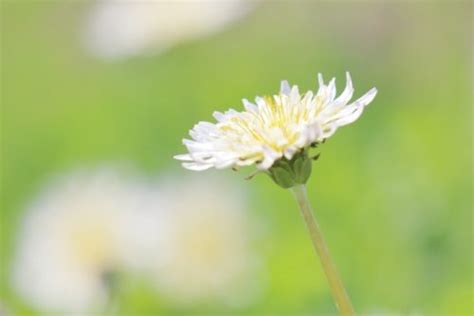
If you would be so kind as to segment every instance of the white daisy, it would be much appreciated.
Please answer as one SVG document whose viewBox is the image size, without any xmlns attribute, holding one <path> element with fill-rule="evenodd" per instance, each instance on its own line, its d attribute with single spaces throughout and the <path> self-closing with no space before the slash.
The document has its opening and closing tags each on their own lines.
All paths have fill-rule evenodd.
<svg viewBox="0 0 474 316">
<path fill-rule="evenodd" d="M 189 1 L 175 0 L 168 1 L 154 0 L 145 1 L 139 0 L 106 0 L 97 2 L 92 9 L 87 20 L 84 37 L 86 47 L 95 56 L 107 59 L 118 59 L 128 57 L 147 52 L 162 52 L 182 42 L 206 36 L 217 32 L 246 14 L 254 5 L 252 1 L 238 0 L 228 0 L 216 1 L 194 0 Z"/>
<path fill-rule="evenodd" d="M 139 210 L 143 192 L 140 185 L 110 169 L 91 172 L 78 172 L 60 178 L 47 187 L 30 207 L 24 219 L 20 232 L 18 246 L 13 268 L 13 286 L 26 301 L 34 307 L 46 311 L 72 313 L 94 312 L 104 307 L 109 298 L 114 275 L 130 263 L 131 258 L 138 259 L 135 245 L 142 239 L 131 240 L 130 236 L 139 236 L 146 226 L 133 225 L 131 219 Z M 153 240 L 153 233 L 148 236 Z"/>
<path fill-rule="evenodd" d="M 255 105 L 243 99 L 245 110 L 240 113 L 232 109 L 224 113 L 217 112 L 213 113 L 218 123 L 200 122 L 190 132 L 191 140 L 182 140 L 190 153 L 174 157 L 182 161 L 185 168 L 198 171 L 214 167 L 218 169 L 229 167 L 235 168 L 256 164 L 259 170 L 268 174 L 276 184 L 283 188 L 291 189 L 300 208 L 301 214 L 306 224 L 314 247 L 319 257 L 330 286 L 336 306 L 342 315 L 355 315 L 351 302 L 334 266 L 318 224 L 315 219 L 308 199 L 305 185 L 311 173 L 312 163 L 320 155 L 309 157 L 309 147 L 314 147 L 334 134 L 339 127 L 352 123 L 360 116 L 363 110 L 375 97 L 377 90 L 373 88 L 360 98 L 349 104 L 353 93 L 352 81 L 348 72 L 345 90 L 336 99 L 335 77 L 326 85 L 319 73 L 319 90 L 315 93 L 309 91 L 302 96 L 297 86 L 290 87 L 287 81 L 282 81 L 280 93 L 271 97 L 257 97 Z"/>
<path fill-rule="evenodd" d="M 200 122 L 189 132 L 192 140 L 184 139 L 183 142 L 190 153 L 174 157 L 183 161 L 183 167 L 192 170 L 203 170 L 214 167 L 220 169 L 230 167 L 238 167 L 256 164 L 260 170 L 268 170 L 278 161 L 283 158 L 289 161 L 298 153 L 304 152 L 309 146 L 317 144 L 332 136 L 339 127 L 352 123 L 360 116 L 365 106 L 369 104 L 375 97 L 377 91 L 374 87 L 354 102 L 349 103 L 354 91 L 349 73 L 346 73 L 347 81 L 345 89 L 340 96 L 336 97 L 335 77 L 326 85 L 319 73 L 319 90 L 315 93 L 309 91 L 301 95 L 297 86 L 290 87 L 287 81 L 282 81 L 280 93 L 271 97 L 256 97 L 255 105 L 244 98 L 243 102 L 245 110 L 241 112 L 231 109 L 224 113 L 217 112 L 213 113 L 218 123 Z"/>
<path fill-rule="evenodd" d="M 163 182 L 156 194 L 161 197 L 162 203 L 159 207 L 166 212 L 164 229 L 167 237 L 158 254 L 154 270 L 157 287 L 162 295 L 171 303 L 182 305 L 206 303 L 229 305 L 239 305 L 251 302 L 260 291 L 262 277 L 258 275 L 258 258 L 251 246 L 251 241 L 256 237 L 257 227 L 250 218 L 241 192 L 237 192 L 221 179 L 210 178 L 204 179 L 186 177 L 182 180 L 173 179 Z"/>
</svg>

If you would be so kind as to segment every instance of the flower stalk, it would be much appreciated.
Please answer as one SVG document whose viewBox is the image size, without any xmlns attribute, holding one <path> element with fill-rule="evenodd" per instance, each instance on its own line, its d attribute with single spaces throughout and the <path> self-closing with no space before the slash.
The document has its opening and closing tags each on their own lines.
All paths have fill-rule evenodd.
<svg viewBox="0 0 474 316">
<path fill-rule="evenodd" d="M 315 250 L 318 256 L 330 286 L 333 297 L 337 308 L 342 316 L 350 316 L 355 315 L 353 307 L 342 282 L 338 274 L 335 266 L 330 256 L 328 249 L 321 231 L 313 213 L 307 194 L 305 185 L 301 184 L 292 187 L 291 189 L 297 201 L 312 241 Z"/>
<path fill-rule="evenodd" d="M 111 270 L 106 269 L 102 274 L 102 280 L 105 287 L 107 291 L 107 299 L 103 313 L 106 316 L 116 316 L 118 311 L 119 285 L 119 275 L 117 271 Z"/>
<path fill-rule="evenodd" d="M 298 86 L 290 86 L 286 80 L 281 82 L 280 92 L 272 97 L 256 97 L 255 104 L 243 99 L 245 110 L 239 112 L 233 109 L 223 112 L 213 112 L 217 122 L 198 122 L 189 133 L 191 139 L 183 139 L 183 144 L 188 148 L 188 153 L 175 156 L 175 159 L 182 161 L 182 166 L 190 170 L 200 171 L 212 168 L 221 169 L 230 168 L 237 170 L 241 167 L 256 165 L 258 172 L 265 172 L 279 187 L 292 190 L 299 205 L 314 246 L 326 275 L 337 307 L 341 315 L 346 316 L 355 314 L 349 298 L 333 263 L 321 232 L 315 219 L 306 192 L 305 184 L 310 176 L 312 168 L 312 161 L 317 160 L 320 155 L 310 156 L 309 151 L 333 135 L 338 128 L 356 121 L 361 115 L 367 105 L 372 102 L 377 93 L 377 89 L 373 88 L 350 104 L 354 90 L 350 75 L 346 72 L 346 86 L 341 94 L 336 98 L 335 77 L 325 84 L 322 75 L 318 74 L 319 87 L 317 91 L 309 91 L 304 94 L 300 94 Z"/>
</svg>

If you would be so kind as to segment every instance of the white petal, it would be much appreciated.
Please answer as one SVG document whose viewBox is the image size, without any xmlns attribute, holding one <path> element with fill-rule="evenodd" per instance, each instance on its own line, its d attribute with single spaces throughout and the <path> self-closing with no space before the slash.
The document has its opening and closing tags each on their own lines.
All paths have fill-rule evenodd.
<svg viewBox="0 0 474 316">
<path fill-rule="evenodd" d="M 177 160 L 186 161 L 193 161 L 193 158 L 188 154 L 182 154 L 178 155 L 175 155 L 173 158 Z"/>
<path fill-rule="evenodd" d="M 339 126 L 347 125 L 353 122 L 359 118 L 365 106 L 369 104 L 374 98 L 377 92 L 376 88 L 373 88 L 363 96 L 354 102 L 348 105 L 332 115 L 332 116 L 325 121 L 325 123 L 335 123 Z"/>
<path fill-rule="evenodd" d="M 328 101 L 331 102 L 333 101 L 336 94 L 335 78 L 332 78 L 329 83 L 328 86 Z"/>
<path fill-rule="evenodd" d="M 229 160 L 220 161 L 222 162 L 217 162 L 214 164 L 215 168 L 220 169 L 224 169 L 232 166 L 235 165 L 236 161 L 236 159 L 227 159 Z"/>
<path fill-rule="evenodd" d="M 315 122 L 317 123 L 314 123 L 309 126 L 308 127 L 308 131 L 307 142 L 310 143 L 311 143 L 317 140 L 320 136 L 322 132 L 321 129 L 319 122 Z"/>
<path fill-rule="evenodd" d="M 257 106 L 254 104 L 250 102 L 246 99 L 243 99 L 242 101 L 244 105 L 244 108 L 248 111 L 253 112 L 257 112 Z"/>
<path fill-rule="evenodd" d="M 320 87 L 323 86 L 325 86 L 322 74 L 320 73 L 318 73 L 318 82 Z"/>
<path fill-rule="evenodd" d="M 327 87 L 324 83 L 323 77 L 321 73 L 318 73 L 318 81 L 319 87 L 316 94 L 317 97 L 323 98 L 327 97 L 325 95 L 327 88 Z"/>
<path fill-rule="evenodd" d="M 365 106 L 372 102 L 375 97 L 377 93 L 377 89 L 376 88 L 372 88 L 364 95 L 357 100 L 356 99 L 355 103 L 359 103 L 363 106 Z"/>
<path fill-rule="evenodd" d="M 286 149 L 284 153 L 285 158 L 289 160 L 293 157 L 294 153 L 299 149 L 294 147 L 290 147 Z"/>
<path fill-rule="evenodd" d="M 239 112 L 231 108 L 232 109 L 227 110 L 225 113 L 226 116 L 234 116 L 239 115 Z"/>
<path fill-rule="evenodd" d="M 208 122 L 204 121 L 200 121 L 200 122 L 196 124 L 193 128 L 193 129 L 207 132 L 208 130 L 212 130 L 215 129 L 215 124 Z"/>
<path fill-rule="evenodd" d="M 291 88 L 287 80 L 283 80 L 282 82 L 281 80 L 280 92 L 281 94 L 288 95 L 290 94 Z"/>
<path fill-rule="evenodd" d="M 292 103 L 295 103 L 299 101 L 301 97 L 299 91 L 299 89 L 297 85 L 294 85 L 291 90 L 289 95 L 291 104 Z"/>
<path fill-rule="evenodd" d="M 208 143 L 192 141 L 191 140 L 183 139 L 183 143 L 191 153 L 202 151 L 205 151 L 214 150 L 215 148 L 213 143 Z"/>
<path fill-rule="evenodd" d="M 263 111 L 265 109 L 266 105 L 266 104 L 265 100 L 261 97 L 257 96 L 255 99 L 256 105 L 257 103 L 258 109 L 259 111 Z"/>
<path fill-rule="evenodd" d="M 350 100 L 352 97 L 354 91 L 350 74 L 349 72 L 346 72 L 346 86 L 344 90 L 341 94 L 335 101 L 338 104 L 345 104 L 350 101 Z"/>
<path fill-rule="evenodd" d="M 333 123 L 330 123 L 322 133 L 320 138 L 321 140 L 326 139 L 330 137 L 334 134 L 337 129 L 338 125 Z"/>
<path fill-rule="evenodd" d="M 225 120 L 226 119 L 226 115 L 220 112 L 216 111 L 213 113 L 213 117 L 219 122 L 221 122 Z"/>
<path fill-rule="evenodd" d="M 203 164 L 191 162 L 189 163 L 182 163 L 182 166 L 187 169 L 195 171 L 201 171 L 206 170 L 214 166 L 210 164 Z"/>
<path fill-rule="evenodd" d="M 341 118 L 334 121 L 334 122 L 338 127 L 341 126 L 349 124 L 353 122 L 358 119 L 361 115 L 363 111 L 364 107 L 362 106 L 358 106 L 360 107 L 356 107 L 354 111 L 351 113 L 342 117 Z"/>
<path fill-rule="evenodd" d="M 265 145 L 262 149 L 264 153 L 264 158 L 263 160 L 258 166 L 259 169 L 267 169 L 271 167 L 275 161 L 276 159 L 281 158 L 282 155 L 281 154 L 266 146 Z"/>
<path fill-rule="evenodd" d="M 270 168 L 273 164 L 274 162 L 275 161 L 270 158 L 266 157 L 265 158 L 262 162 L 257 165 L 258 169 L 262 170 L 266 170 Z"/>
</svg>

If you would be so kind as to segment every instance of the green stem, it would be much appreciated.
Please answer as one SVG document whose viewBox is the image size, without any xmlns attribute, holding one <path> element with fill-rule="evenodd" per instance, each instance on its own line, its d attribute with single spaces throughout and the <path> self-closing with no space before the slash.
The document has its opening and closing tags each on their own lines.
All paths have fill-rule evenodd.
<svg viewBox="0 0 474 316">
<path fill-rule="evenodd" d="M 105 316 L 116 316 L 118 311 L 119 287 L 120 284 L 119 273 L 113 270 L 105 269 L 102 275 L 102 280 L 107 290 L 107 300 L 102 313 Z"/>
<path fill-rule="evenodd" d="M 313 212 L 307 196 L 305 184 L 292 187 L 292 191 L 299 205 L 300 209 L 308 230 L 314 247 L 320 259 L 321 264 L 328 280 L 336 306 L 342 316 L 350 316 L 355 315 L 351 302 L 347 294 L 343 284 L 336 270 L 336 268 L 331 258 L 323 236 L 318 224 L 313 214 Z"/>
</svg>

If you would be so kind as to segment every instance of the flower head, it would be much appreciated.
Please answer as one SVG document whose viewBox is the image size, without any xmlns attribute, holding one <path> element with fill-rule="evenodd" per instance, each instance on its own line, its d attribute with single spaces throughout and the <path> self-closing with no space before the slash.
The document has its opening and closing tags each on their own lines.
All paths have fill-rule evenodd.
<svg viewBox="0 0 474 316">
<path fill-rule="evenodd" d="M 49 184 L 28 209 L 20 230 L 18 246 L 14 260 L 12 278 L 13 286 L 22 297 L 32 306 L 44 311 L 71 313 L 89 313 L 104 306 L 108 299 L 110 287 L 114 285 L 116 274 L 128 265 L 128 258 L 137 256 L 136 249 L 125 241 L 131 235 L 138 235 L 144 229 L 143 225 L 133 225 L 130 220 L 139 212 L 140 200 L 143 194 L 142 185 L 131 177 L 126 177 L 112 169 L 102 169 L 95 171 L 81 171 L 63 176 Z"/>
<path fill-rule="evenodd" d="M 144 54 L 161 53 L 181 43 L 212 35 L 231 25 L 247 14 L 255 6 L 254 1 L 236 0 L 214 1 L 170 1 L 152 0 L 148 1 L 134 0 L 104 0 L 95 2 L 88 15 L 84 31 L 84 43 L 87 50 L 96 57 L 108 60 L 117 60 Z"/>
<path fill-rule="evenodd" d="M 188 177 L 180 180 L 172 178 L 161 183 L 155 195 L 160 197 L 157 209 L 161 210 L 164 232 L 166 236 L 156 255 L 156 260 L 152 270 L 159 291 L 171 304 L 186 305 L 209 303 L 227 305 L 239 305 L 248 303 L 257 297 L 260 290 L 259 260 L 258 253 L 251 245 L 258 232 L 258 225 L 255 221 L 255 217 L 250 216 L 243 191 L 232 189 L 224 179 L 211 177 L 206 179 Z"/>
<path fill-rule="evenodd" d="M 291 87 L 287 81 L 282 81 L 280 92 L 272 97 L 256 97 L 255 104 L 243 99 L 245 110 L 241 112 L 231 109 L 224 113 L 217 112 L 213 113 L 218 123 L 200 122 L 189 132 L 192 140 L 184 139 L 183 142 L 190 153 L 174 157 L 182 161 L 185 168 L 192 170 L 203 170 L 214 167 L 218 169 L 230 167 L 236 168 L 255 164 L 261 170 L 268 170 L 279 162 L 290 163 L 289 169 L 294 170 L 294 159 L 303 157 L 302 166 L 306 164 L 306 151 L 310 146 L 315 145 L 332 136 L 339 127 L 352 123 L 360 116 L 365 106 L 369 104 L 375 97 L 377 91 L 374 87 L 354 102 L 349 103 L 354 92 L 350 75 L 346 72 L 347 82 L 344 91 L 336 98 L 335 77 L 326 86 L 320 73 L 318 77 L 319 81 L 319 88 L 316 93 L 309 91 L 301 95 L 297 85 Z"/>
</svg>

